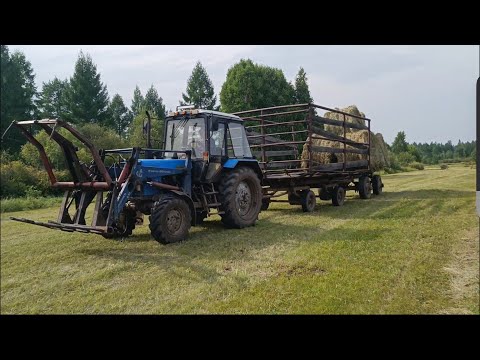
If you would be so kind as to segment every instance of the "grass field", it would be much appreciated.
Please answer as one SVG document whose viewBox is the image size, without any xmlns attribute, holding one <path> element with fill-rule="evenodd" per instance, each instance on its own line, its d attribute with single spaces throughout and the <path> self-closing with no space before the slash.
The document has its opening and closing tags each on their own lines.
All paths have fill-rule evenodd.
<svg viewBox="0 0 480 360">
<path fill-rule="evenodd" d="M 216 216 L 208 220 L 203 227 L 192 228 L 188 242 L 164 246 L 150 239 L 147 225 L 138 228 L 132 237 L 124 241 L 108 240 L 96 235 L 71 234 L 7 220 L 12 215 L 45 221 L 56 218 L 58 208 L 45 209 L 1 214 L 1 310 L 2 314 L 15 313 L 306 313 L 362 314 L 479 313 L 479 250 L 478 246 L 479 220 L 475 212 L 475 169 L 456 164 L 447 170 L 432 169 L 384 176 L 384 195 L 361 201 L 356 194 L 351 193 L 343 207 L 333 207 L 329 202 L 321 201 L 314 213 L 304 214 L 300 208 L 281 203 L 272 204 L 269 210 L 260 214 L 260 219 L 255 227 L 242 230 L 225 230 Z"/>
</svg>

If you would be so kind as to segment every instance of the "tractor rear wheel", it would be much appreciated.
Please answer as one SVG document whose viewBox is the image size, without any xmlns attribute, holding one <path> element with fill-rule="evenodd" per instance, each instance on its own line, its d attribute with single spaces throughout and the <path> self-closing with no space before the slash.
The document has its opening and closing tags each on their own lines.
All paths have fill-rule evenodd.
<svg viewBox="0 0 480 360">
<path fill-rule="evenodd" d="M 191 225 L 191 215 L 189 206 L 186 201 L 179 197 L 172 194 L 164 194 L 159 200 L 155 202 L 151 210 L 150 221 L 149 228 L 154 239 L 160 243 L 165 244 L 173 243 L 185 240 Z"/>
<path fill-rule="evenodd" d="M 224 175 L 219 185 L 219 192 L 221 203 L 220 210 L 224 212 L 221 216 L 223 224 L 228 227 L 235 228 L 242 228 L 254 225 L 258 217 L 262 204 L 262 199 L 263 195 L 260 180 L 257 175 L 251 168 L 245 167 L 241 167 L 228 172 Z"/>
</svg>

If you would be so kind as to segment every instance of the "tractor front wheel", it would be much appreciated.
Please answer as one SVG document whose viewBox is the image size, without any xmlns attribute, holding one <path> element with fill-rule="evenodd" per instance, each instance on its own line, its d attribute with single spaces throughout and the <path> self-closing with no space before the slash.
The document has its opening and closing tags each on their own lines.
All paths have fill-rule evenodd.
<svg viewBox="0 0 480 360">
<path fill-rule="evenodd" d="M 185 240 L 188 235 L 188 232 L 191 226 L 191 215 L 189 206 L 186 201 L 172 194 L 167 194 L 154 203 L 151 211 L 149 228 L 154 239 L 160 243 L 165 244 L 173 243 Z"/>
</svg>

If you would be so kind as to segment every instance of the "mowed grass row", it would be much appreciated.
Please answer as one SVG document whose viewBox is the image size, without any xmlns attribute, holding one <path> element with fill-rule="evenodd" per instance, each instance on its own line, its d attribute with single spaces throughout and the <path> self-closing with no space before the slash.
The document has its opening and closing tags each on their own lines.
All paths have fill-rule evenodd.
<svg viewBox="0 0 480 360">
<path fill-rule="evenodd" d="M 1 313 L 298 313 L 370 314 L 375 313 L 478 313 L 478 219 L 475 213 L 474 169 L 460 165 L 444 170 L 431 169 L 383 176 L 385 186 L 383 195 L 367 200 L 360 200 L 357 194 L 351 193 L 343 207 L 333 207 L 330 202 L 320 201 L 314 213 L 303 213 L 300 208 L 283 203 L 273 203 L 268 211 L 262 212 L 256 226 L 241 230 L 224 229 L 217 216 L 207 219 L 204 226 L 192 228 L 188 242 L 164 246 L 150 239 L 147 223 L 136 229 L 133 236 L 123 241 L 108 240 L 99 236 L 56 231 L 8 220 L 9 213 L 1 215 Z M 21 212 L 14 215 L 44 221 L 56 218 L 57 208 Z"/>
</svg>

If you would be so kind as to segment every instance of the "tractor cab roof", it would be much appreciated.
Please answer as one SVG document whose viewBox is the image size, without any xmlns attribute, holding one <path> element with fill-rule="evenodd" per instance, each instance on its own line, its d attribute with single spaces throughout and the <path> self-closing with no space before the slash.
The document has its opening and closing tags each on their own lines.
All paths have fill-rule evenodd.
<svg viewBox="0 0 480 360">
<path fill-rule="evenodd" d="M 168 117 L 173 117 L 185 115 L 189 115 L 208 114 L 213 115 L 219 117 L 228 118 L 228 119 L 242 122 L 244 120 L 238 116 L 222 112 L 212 110 L 200 109 L 194 109 L 190 108 L 188 109 L 180 109 L 177 111 L 168 113 Z"/>
</svg>

